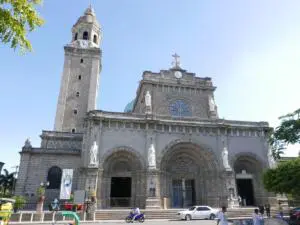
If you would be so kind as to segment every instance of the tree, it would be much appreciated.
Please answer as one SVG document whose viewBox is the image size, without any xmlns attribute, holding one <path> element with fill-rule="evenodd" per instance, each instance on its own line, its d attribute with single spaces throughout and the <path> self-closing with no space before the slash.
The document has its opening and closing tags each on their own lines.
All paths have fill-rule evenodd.
<svg viewBox="0 0 300 225">
<path fill-rule="evenodd" d="M 276 159 L 280 159 L 281 154 L 283 153 L 286 148 L 287 145 L 292 144 L 300 143 L 300 108 L 292 113 L 279 117 L 281 121 L 280 125 L 272 132 L 270 134 L 269 141 L 272 149 L 273 157 Z"/>
<path fill-rule="evenodd" d="M 32 31 L 39 27 L 44 23 L 43 19 L 39 17 L 38 13 L 36 11 L 34 7 L 41 3 L 41 0 L 0 0 L 0 41 L 6 44 L 10 44 L 11 48 L 15 49 L 19 47 L 22 53 L 26 51 L 31 51 L 32 47 L 30 42 L 27 38 L 27 33 Z"/>
<path fill-rule="evenodd" d="M 4 174 L 1 174 L 0 177 L 0 186 L 2 190 L 4 196 L 5 195 L 7 194 L 7 191 L 11 192 L 13 188 L 15 180 L 15 174 L 16 174 L 15 172 L 11 173 L 9 173 L 7 169 L 4 169 Z"/>
<path fill-rule="evenodd" d="M 271 192 L 277 193 L 281 193 L 290 194 L 293 196 L 299 196 L 300 192 L 300 156 L 298 159 L 283 162 L 279 164 L 276 168 L 267 170 L 263 175 L 263 182 L 266 189 Z"/>
</svg>

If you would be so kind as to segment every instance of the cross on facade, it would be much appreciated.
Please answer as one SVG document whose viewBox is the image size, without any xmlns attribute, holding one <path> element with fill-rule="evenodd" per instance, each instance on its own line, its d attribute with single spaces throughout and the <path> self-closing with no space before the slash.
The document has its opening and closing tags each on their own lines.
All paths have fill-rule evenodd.
<svg viewBox="0 0 300 225">
<path fill-rule="evenodd" d="M 180 59 L 179 61 L 180 56 L 178 55 L 177 54 L 177 53 L 173 54 L 172 57 L 174 57 L 174 62 L 173 60 L 172 64 L 174 67 L 175 68 L 179 68 L 180 66 Z"/>
</svg>

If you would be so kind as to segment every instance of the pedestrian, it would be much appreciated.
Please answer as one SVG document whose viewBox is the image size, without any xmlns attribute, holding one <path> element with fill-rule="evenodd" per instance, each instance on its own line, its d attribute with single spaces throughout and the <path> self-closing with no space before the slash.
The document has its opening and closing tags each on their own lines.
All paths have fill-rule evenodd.
<svg viewBox="0 0 300 225">
<path fill-rule="evenodd" d="M 264 212 L 265 210 L 263 205 L 260 205 L 259 208 L 259 212 L 263 218 L 264 215 Z"/>
<path fill-rule="evenodd" d="M 271 211 L 270 207 L 271 208 L 269 203 L 265 205 L 266 214 L 269 219 L 270 217 L 270 209 Z"/>
<path fill-rule="evenodd" d="M 242 199 L 240 195 L 238 195 L 238 200 L 240 208 L 242 205 Z"/>
<path fill-rule="evenodd" d="M 253 225 L 262 225 L 263 218 L 260 214 L 259 216 L 259 211 L 260 210 L 256 209 L 254 211 L 253 217 L 252 215 Z"/>
<path fill-rule="evenodd" d="M 226 211 L 227 211 L 225 206 L 223 206 L 222 209 L 223 210 L 219 212 L 218 215 L 217 225 L 228 225 L 228 220 Z"/>
<path fill-rule="evenodd" d="M 282 220 L 283 218 L 283 208 L 281 204 L 281 201 L 279 201 L 279 207 L 278 205 L 279 212 L 279 216 Z"/>
</svg>

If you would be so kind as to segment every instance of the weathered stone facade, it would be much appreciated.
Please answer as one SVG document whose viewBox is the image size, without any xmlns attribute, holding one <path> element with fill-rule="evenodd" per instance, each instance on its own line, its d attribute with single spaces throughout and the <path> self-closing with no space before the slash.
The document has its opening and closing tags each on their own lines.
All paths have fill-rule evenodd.
<svg viewBox="0 0 300 225">
<path fill-rule="evenodd" d="M 20 172 L 15 192 L 35 199 L 35 193 L 40 183 L 49 180 L 48 170 L 54 166 L 64 169 L 74 169 L 73 190 L 94 190 L 97 195 L 97 208 L 110 208 L 116 206 L 138 206 L 142 208 L 161 208 L 163 203 L 168 204 L 163 207 L 186 207 L 193 204 L 206 204 L 214 206 L 227 205 L 239 195 L 244 195 L 246 205 L 261 204 L 271 200 L 271 195 L 264 190 L 260 176 L 263 169 L 271 166 L 267 141 L 267 135 L 270 129 L 267 122 L 250 122 L 219 119 L 214 99 L 214 88 L 211 78 L 201 78 L 180 68 L 178 58 L 175 58 L 175 64 L 170 70 L 161 70 L 158 74 L 145 70 L 131 109 L 123 113 L 94 110 L 97 97 L 98 77 L 101 66 L 101 53 L 99 41 L 94 45 L 91 38 L 83 47 L 79 36 L 83 35 L 85 29 L 96 30 L 97 37 L 102 37 L 92 9 L 88 9 L 85 14 L 88 18 L 81 17 L 74 26 L 72 43 L 65 48 L 66 56 L 56 119 L 55 131 L 43 131 L 41 147 L 24 146 L 21 152 Z M 47 198 L 53 198 L 59 195 L 59 188 L 47 189 Z M 92 150 L 97 151 L 96 163 L 91 163 Z M 77 90 L 84 94 L 79 98 L 73 96 Z M 75 80 L 79 73 L 87 80 Z M 75 115 L 71 112 L 75 106 L 79 109 Z M 252 186 L 246 191 L 252 194 L 245 194 L 245 185 Z M 151 145 L 153 153 L 148 153 Z M 79 62 L 82 56 L 85 62 Z M 79 32 L 75 38 L 74 32 Z"/>
</svg>

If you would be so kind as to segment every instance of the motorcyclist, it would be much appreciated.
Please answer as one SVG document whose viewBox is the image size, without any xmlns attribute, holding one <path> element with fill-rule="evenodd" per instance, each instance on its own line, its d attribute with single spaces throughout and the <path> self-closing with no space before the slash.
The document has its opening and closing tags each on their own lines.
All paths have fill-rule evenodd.
<svg viewBox="0 0 300 225">
<path fill-rule="evenodd" d="M 133 212 L 132 223 L 139 214 L 140 216 L 140 209 L 137 207 L 133 209 Z"/>
</svg>

